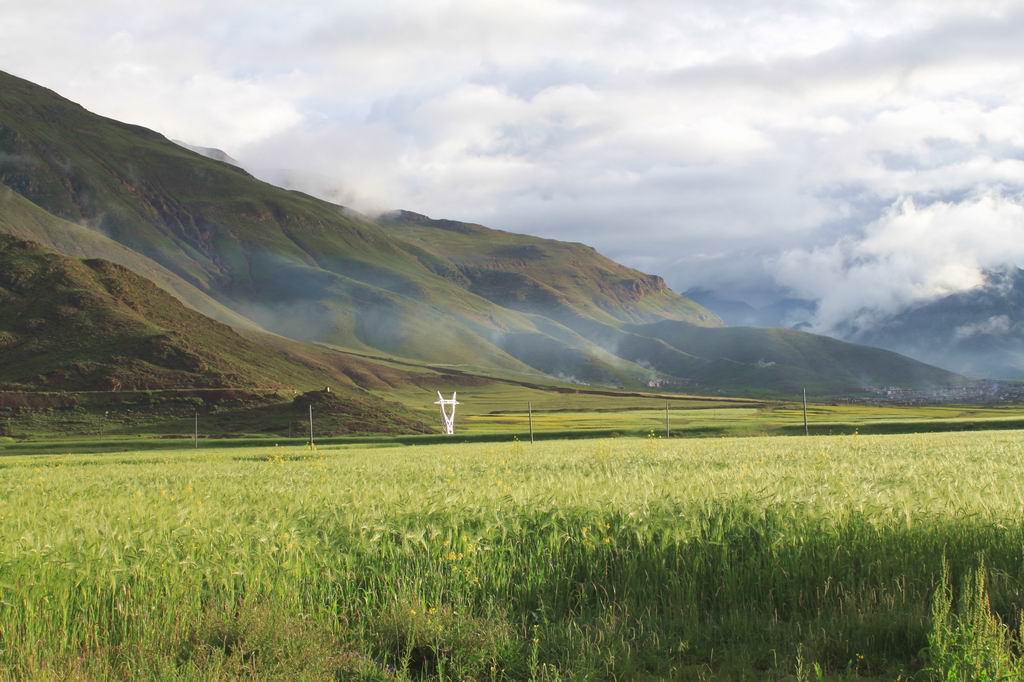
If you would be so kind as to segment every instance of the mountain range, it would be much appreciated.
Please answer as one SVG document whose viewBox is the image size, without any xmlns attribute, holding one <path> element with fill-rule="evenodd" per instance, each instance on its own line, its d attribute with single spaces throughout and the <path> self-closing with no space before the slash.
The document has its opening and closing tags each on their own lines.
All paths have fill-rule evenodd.
<svg viewBox="0 0 1024 682">
<path fill-rule="evenodd" d="M 221 334 L 233 333 L 268 352 L 318 357 L 332 349 L 331 363 L 369 355 L 505 374 L 611 386 L 655 385 L 734 393 L 794 393 L 804 386 L 818 394 L 850 393 L 885 384 L 922 389 L 960 382 L 962 377 L 894 353 L 791 330 L 733 329 L 702 305 L 671 290 L 662 279 L 618 264 L 586 245 L 515 234 L 470 223 L 434 219 L 409 211 L 396 211 L 374 218 L 305 194 L 268 185 L 233 164 L 190 149 L 148 129 L 98 116 L 44 88 L 0 71 L 0 231 L 40 248 L 85 261 L 67 268 L 100 287 L 77 304 L 101 306 L 110 276 L 133 285 L 150 282 L 208 322 L 176 326 L 149 307 L 130 315 L 101 314 L 127 330 L 147 324 L 173 342 L 171 353 L 193 353 L 220 383 L 268 381 L 271 377 L 245 373 L 243 357 L 260 357 L 252 348 L 232 357 Z M 64 371 L 68 358 L 21 355 L 19 361 L 36 363 L 13 379 L 42 383 Z M 148 363 L 148 351 L 117 340 L 116 347 Z M 104 364 L 101 350 L 84 351 L 74 362 Z M 0 331 L 31 342 L 32 330 L 20 327 Z M 32 319 L 60 316 L 65 301 Z M 202 356 L 206 343 L 225 352 L 221 358 Z M 276 378 L 283 381 L 292 370 L 283 368 Z M 159 371 L 143 375 L 156 383 Z"/>
<path fill-rule="evenodd" d="M 1024 269 L 1013 266 L 984 272 L 984 283 L 979 287 L 910 306 L 889 315 L 871 317 L 870 326 L 841 324 L 829 334 L 851 342 L 891 350 L 969 377 L 1019 381 L 1024 379 L 1024 322 L 1020 319 L 1024 306 Z M 730 326 L 779 327 L 808 330 L 812 328 L 816 307 L 813 301 L 785 298 L 767 306 L 755 307 L 743 301 L 729 298 L 707 289 L 694 288 L 684 294 L 711 310 Z"/>
<path fill-rule="evenodd" d="M 988 271 L 982 286 L 912 307 L 884 319 L 869 329 L 850 335 L 853 339 L 902 352 L 969 376 L 1019 380 L 1024 379 L 1024 321 L 1020 318 L 1024 307 L 1024 271 L 1017 267 Z"/>
</svg>

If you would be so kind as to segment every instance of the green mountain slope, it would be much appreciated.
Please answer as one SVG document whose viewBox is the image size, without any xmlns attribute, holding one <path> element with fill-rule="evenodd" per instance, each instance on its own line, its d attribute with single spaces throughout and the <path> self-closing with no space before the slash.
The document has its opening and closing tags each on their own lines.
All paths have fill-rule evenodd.
<svg viewBox="0 0 1024 682">
<path fill-rule="evenodd" d="M 795 393 L 804 387 L 816 394 L 841 394 L 856 393 L 872 387 L 903 386 L 924 389 L 953 385 L 965 381 L 960 376 L 886 350 L 839 341 L 831 338 L 793 330 L 740 327 L 730 328 L 704 328 L 672 321 L 633 326 L 629 328 L 640 339 L 655 339 L 678 351 L 700 358 L 700 365 L 687 360 L 686 374 L 698 385 L 714 384 L 726 390 L 743 387 L 768 392 Z M 672 364 L 662 363 L 667 374 L 678 376 Z"/>
<path fill-rule="evenodd" d="M 61 219 L 45 211 L 7 187 L 0 186 L 0 233 L 36 242 L 50 249 L 74 258 L 100 258 L 119 264 L 152 281 L 199 312 L 238 328 L 259 329 L 258 325 L 220 303 L 176 274 L 147 257 L 126 247 L 98 232 L 87 227 Z"/>
<path fill-rule="evenodd" d="M 567 321 L 577 318 L 588 318 L 604 324 L 633 323 L 672 319 L 710 326 L 719 326 L 720 320 L 707 310 L 669 289 L 662 278 L 630 269 L 603 256 L 587 245 L 540 238 L 493 229 L 480 225 L 448 220 L 437 220 L 409 211 L 396 211 L 381 217 L 380 222 L 391 229 L 395 235 L 455 264 L 459 270 L 451 275 L 472 292 L 505 307 Z"/>
<path fill-rule="evenodd" d="M 325 377 L 314 369 L 242 336 L 231 327 L 201 315 L 139 275 L 109 261 L 71 259 L 48 251 L 36 244 L 0 234 L 0 326 L 4 355 L 0 379 L 7 383 L 75 390 L 161 389 L 199 387 L 275 388 L 322 384 Z"/>
<path fill-rule="evenodd" d="M 0 182 L 55 216 L 85 226 L 158 263 L 221 304 L 273 331 L 296 337 L 432 361 L 446 361 L 524 372 L 531 368 L 500 343 L 508 333 L 536 335 L 563 348 L 566 341 L 541 330 L 529 316 L 496 303 L 474 291 L 456 264 L 434 251 L 402 239 L 367 218 L 327 202 L 260 182 L 240 169 L 193 153 L 149 130 L 97 116 L 49 91 L 9 75 L 0 74 Z M 674 317 L 690 317 L 694 306 L 680 297 L 651 290 L 651 295 L 665 311 L 675 302 L 680 306 Z M 637 278 L 630 306 L 644 309 L 644 276 L 634 272 Z M 608 311 L 611 297 L 599 305 L 583 304 L 590 312 Z M 582 282 L 578 291 L 598 290 L 598 284 Z"/>
<path fill-rule="evenodd" d="M 103 260 L 78 260 L 59 255 L 31 242 L 0 234 L 0 387 L 15 389 L 110 392 L 188 389 L 238 389 L 269 393 L 266 389 L 279 389 L 283 396 L 298 388 L 321 386 L 339 379 L 339 372 L 302 356 L 242 336 L 232 328 L 195 312 L 149 281 L 119 265 Z M 426 430 L 421 423 L 398 416 L 394 407 L 362 391 L 344 390 L 332 394 L 332 413 L 357 419 L 360 431 Z M 295 411 L 282 410 L 272 392 L 258 407 L 265 413 L 280 419 Z M 334 430 L 352 429 L 356 421 L 346 427 L 340 423 Z"/>
<path fill-rule="evenodd" d="M 322 348 L 289 340 L 322 342 L 359 353 L 519 374 L 540 373 L 582 383 L 635 386 L 653 381 L 705 390 L 790 392 L 805 383 L 832 394 L 878 384 L 918 388 L 957 378 L 903 358 L 807 335 L 788 345 L 828 348 L 825 360 L 810 350 L 773 361 L 779 341 L 770 331 L 755 330 L 715 332 L 721 321 L 701 306 L 669 289 L 661 279 L 621 266 L 585 246 L 515 234 L 401 211 L 374 220 L 339 206 L 261 182 L 240 168 L 197 154 L 149 130 L 98 116 L 44 88 L 0 72 L 0 188 L 0 232 L 29 238 L 67 254 L 115 261 L 154 282 L 197 310 L 248 332 L 261 345 L 304 357 L 359 384 L 363 368 L 335 367 L 340 361 Z"/>
</svg>

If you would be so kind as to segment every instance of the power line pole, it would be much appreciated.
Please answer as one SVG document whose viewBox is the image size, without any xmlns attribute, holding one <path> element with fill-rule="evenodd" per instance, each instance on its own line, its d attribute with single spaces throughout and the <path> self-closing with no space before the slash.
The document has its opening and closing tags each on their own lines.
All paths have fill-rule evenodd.
<svg viewBox="0 0 1024 682">
<path fill-rule="evenodd" d="M 310 403 L 309 408 L 309 436 L 310 434 L 309 443 L 310 450 L 314 449 L 313 421 L 312 410 L 312 406 Z"/>
<path fill-rule="evenodd" d="M 195 449 L 198 449 L 198 410 L 196 409 L 194 413 L 194 445 Z"/>
<path fill-rule="evenodd" d="M 456 406 L 462 404 L 457 401 L 457 392 L 453 392 L 453 397 L 450 399 L 444 399 L 440 391 L 437 392 L 439 400 L 434 403 L 439 405 L 442 416 L 443 428 L 446 435 L 454 435 L 454 423 Z M 449 414 L 448 410 L 449 406 L 451 410 Z"/>
<path fill-rule="evenodd" d="M 532 411 L 532 401 L 529 401 L 528 404 L 529 432 L 530 438 L 530 442 L 534 444 L 534 433 Z"/>
<path fill-rule="evenodd" d="M 807 412 L 807 404 L 806 387 L 803 390 L 803 420 L 804 424 L 805 436 L 809 435 L 808 419 Z"/>
</svg>

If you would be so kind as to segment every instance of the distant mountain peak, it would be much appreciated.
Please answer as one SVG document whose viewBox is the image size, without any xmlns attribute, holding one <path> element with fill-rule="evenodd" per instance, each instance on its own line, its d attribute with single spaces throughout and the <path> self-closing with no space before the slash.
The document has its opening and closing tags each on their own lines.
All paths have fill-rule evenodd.
<svg viewBox="0 0 1024 682">
<path fill-rule="evenodd" d="M 193 145 L 183 141 L 172 139 L 171 141 L 180 146 L 211 159 L 223 162 L 241 168 L 241 163 L 222 150 L 217 148 Z"/>
<path fill-rule="evenodd" d="M 432 218 L 424 214 L 402 209 L 397 209 L 385 212 L 380 215 L 380 219 L 384 222 L 395 224 L 400 223 L 412 223 L 431 222 Z"/>
<path fill-rule="evenodd" d="M 439 229 L 466 234 L 476 233 L 490 229 L 478 224 L 446 219 L 435 219 L 423 214 L 407 210 L 399 209 L 382 214 L 378 217 L 378 221 L 385 225 L 404 226 L 414 225 L 427 226 Z"/>
</svg>

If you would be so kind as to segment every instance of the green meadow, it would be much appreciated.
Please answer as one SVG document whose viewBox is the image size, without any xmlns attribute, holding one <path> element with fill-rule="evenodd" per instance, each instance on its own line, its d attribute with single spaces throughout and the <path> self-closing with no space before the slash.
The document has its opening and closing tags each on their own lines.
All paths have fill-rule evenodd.
<svg viewBox="0 0 1024 682">
<path fill-rule="evenodd" d="M 664 397 L 640 394 L 562 393 L 493 384 L 459 392 L 457 432 L 469 435 L 497 433 L 522 437 L 529 432 L 528 409 L 532 405 L 535 434 L 551 434 L 559 437 L 591 431 L 618 431 L 625 434 L 644 435 L 652 431 L 664 436 L 667 406 L 670 432 L 680 436 L 729 436 L 803 433 L 803 405 L 789 401 L 723 397 L 672 395 Z M 911 407 L 838 403 L 812 403 L 808 407 L 809 430 L 817 434 L 894 432 L 996 428 L 1024 428 L 1024 407 L 1017 405 L 980 406 L 970 405 L 915 406 Z M 420 388 L 394 391 L 391 396 L 428 423 L 437 421 L 430 394 Z"/>
<path fill-rule="evenodd" d="M 462 378 L 462 385 L 431 380 L 425 386 L 407 385 L 379 393 L 393 413 L 438 427 L 437 434 L 411 434 L 396 426 L 391 433 L 352 435 L 334 431 L 347 417 L 314 413 L 314 439 L 322 445 L 365 444 L 422 444 L 452 442 L 485 442 L 530 441 L 530 408 L 535 440 L 666 436 L 666 415 L 670 437 L 718 437 L 804 434 L 802 404 L 790 401 L 720 396 L 645 393 L 553 385 L 526 386 L 485 378 Z M 81 453 L 181 449 L 192 439 L 196 424 L 191 403 L 186 410 L 172 400 L 174 392 L 137 392 L 149 400 L 145 409 L 112 411 L 108 417 L 101 408 L 53 409 L 15 412 L 0 420 L 0 455 L 43 453 Z M 875 434 L 1024 429 L 1024 405 L 987 405 L 897 406 L 812 402 L 808 405 L 808 424 L 811 435 Z M 279 405 L 261 409 L 199 406 L 199 444 L 206 449 L 220 447 L 299 446 L 308 442 L 307 410 L 296 411 L 289 399 Z M 459 401 L 455 439 L 442 436 L 436 399 L 438 386 L 448 396 L 457 388 Z"/>
<path fill-rule="evenodd" d="M 675 439 L 637 438 L 403 446 L 355 442 L 328 448 L 244 447 L 89 455 L 16 455 L 0 458 L 0 677 L 15 679 L 471 679 L 475 680 L 690 679 L 760 680 L 871 679 L 1012 680 L 1024 675 L 1020 630 L 1024 593 L 1024 431 L 914 435 Z"/>
</svg>

